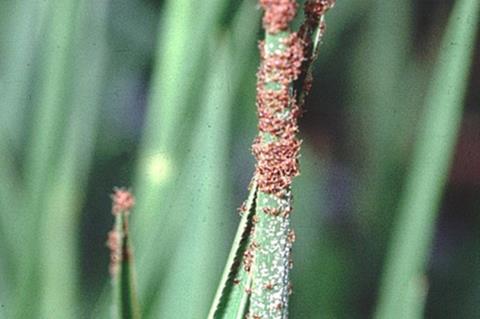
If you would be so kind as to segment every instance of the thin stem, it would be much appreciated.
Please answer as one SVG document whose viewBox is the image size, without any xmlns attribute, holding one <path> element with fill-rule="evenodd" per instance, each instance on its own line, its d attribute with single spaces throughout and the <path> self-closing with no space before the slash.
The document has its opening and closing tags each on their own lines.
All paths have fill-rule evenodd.
<svg viewBox="0 0 480 319">
<path fill-rule="evenodd" d="M 245 253 L 252 242 L 250 234 L 252 230 L 252 220 L 255 210 L 255 204 L 257 192 L 257 184 L 253 180 L 250 190 L 248 198 L 244 205 L 242 205 L 241 212 L 242 216 L 222 277 L 218 289 L 208 316 L 209 319 L 218 318 L 244 318 L 248 299 L 248 293 L 251 287 L 251 278 L 248 267 L 248 257 Z"/>
<path fill-rule="evenodd" d="M 110 270 L 114 290 L 113 295 L 114 311 L 113 318 L 130 319 L 140 319 L 140 312 L 137 297 L 134 266 L 133 252 L 129 232 L 128 217 L 134 204 L 134 199 L 132 194 L 128 191 L 124 189 L 116 189 L 112 196 L 113 202 L 112 212 L 115 217 L 115 222 L 113 230 L 109 232 L 107 244 L 111 251 L 110 258 Z"/>
<path fill-rule="evenodd" d="M 263 22 L 266 30 L 266 41 L 260 46 L 262 61 L 258 74 L 257 95 L 257 104 L 259 120 L 259 134 L 253 145 L 253 152 L 257 160 L 255 176 L 259 186 L 256 204 L 256 215 L 253 241 L 250 249 L 254 259 L 252 270 L 252 291 L 249 313 L 250 318 L 288 318 L 288 297 L 291 291 L 289 280 L 289 271 L 292 266 L 290 254 L 295 235 L 290 224 L 290 213 L 292 209 L 291 181 L 298 173 L 298 156 L 300 149 L 300 142 L 296 136 L 298 130 L 297 121 L 299 114 L 299 107 L 303 102 L 303 92 L 307 93 L 310 85 L 304 81 L 311 72 L 310 66 L 313 61 L 319 38 L 312 40 L 313 30 L 319 27 L 321 31 L 324 13 L 334 4 L 330 1 L 308 1 L 305 6 L 306 21 L 299 34 L 290 32 L 289 24 L 295 16 L 297 5 L 295 0 L 275 1 L 262 0 L 261 4 L 265 10 Z"/>
</svg>

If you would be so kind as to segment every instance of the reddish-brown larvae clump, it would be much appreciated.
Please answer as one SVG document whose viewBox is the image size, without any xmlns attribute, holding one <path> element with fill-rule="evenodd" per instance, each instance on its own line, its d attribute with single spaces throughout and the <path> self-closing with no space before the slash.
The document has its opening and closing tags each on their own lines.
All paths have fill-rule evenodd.
<svg viewBox="0 0 480 319">
<path fill-rule="evenodd" d="M 122 223 L 121 227 L 116 226 L 108 233 L 107 246 L 110 250 L 110 273 L 113 277 L 117 273 L 122 260 L 129 260 L 131 253 L 130 248 L 125 245 L 125 242 L 128 235 L 128 214 L 135 204 L 135 199 L 131 192 L 124 188 L 114 188 L 114 192 L 111 196 L 112 200 L 112 213 L 117 220 L 122 217 Z"/>
<path fill-rule="evenodd" d="M 122 258 L 121 247 L 121 236 L 119 232 L 114 230 L 113 230 L 108 233 L 107 246 L 110 250 L 110 263 L 109 270 L 111 275 L 114 276 L 117 272 Z"/>
<path fill-rule="evenodd" d="M 259 83 L 264 83 L 275 82 L 284 85 L 288 85 L 298 77 L 301 71 L 301 66 L 304 59 L 304 46 L 301 40 L 296 33 L 293 33 L 283 40 L 282 43 L 286 49 L 282 51 L 278 50 L 273 52 L 268 52 L 262 42 L 260 46 L 260 52 L 263 60 L 259 74 Z"/>
<path fill-rule="evenodd" d="M 135 199 L 131 192 L 123 188 L 116 188 L 115 187 L 114 192 L 111 196 L 112 200 L 112 213 L 115 215 L 119 214 L 123 212 L 125 213 L 130 211 L 133 207 L 135 203 Z"/>
<path fill-rule="evenodd" d="M 313 24 L 318 25 L 320 19 L 328 10 L 334 6 L 335 2 L 335 0 L 310 0 L 312 1 L 307 1 L 305 5 L 305 13 L 308 20 L 308 22 Z"/>
<path fill-rule="evenodd" d="M 298 176 L 298 156 L 301 142 L 295 136 L 298 130 L 297 121 L 299 110 L 295 97 L 291 95 L 290 85 L 299 77 L 304 59 L 304 45 L 295 32 L 282 41 L 283 50 L 268 51 L 262 43 L 260 47 L 262 62 L 258 73 L 257 98 L 257 105 L 260 135 L 254 140 L 253 153 L 257 160 L 256 172 L 259 188 L 263 192 L 280 195 L 290 186 L 293 177 Z"/>
<path fill-rule="evenodd" d="M 293 138 L 289 138 L 266 144 L 258 141 L 254 144 L 253 150 L 257 160 L 257 171 L 259 188 L 266 193 L 281 195 L 284 190 L 291 185 L 292 178 L 299 174 L 298 167 L 298 161 L 297 159 L 300 147 L 300 141 Z"/>
<path fill-rule="evenodd" d="M 294 18 L 296 14 L 297 5 L 295 0 L 260 0 L 261 5 L 265 11 L 263 19 L 263 25 L 265 29 L 268 33 L 276 33 L 283 30 L 287 29 L 289 24 Z"/>
</svg>

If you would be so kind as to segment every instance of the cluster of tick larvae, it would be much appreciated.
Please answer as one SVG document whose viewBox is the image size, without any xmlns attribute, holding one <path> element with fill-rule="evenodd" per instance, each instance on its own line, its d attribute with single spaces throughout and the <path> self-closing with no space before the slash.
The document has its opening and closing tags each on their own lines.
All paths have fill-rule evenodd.
<svg viewBox="0 0 480 319">
<path fill-rule="evenodd" d="M 255 176 L 258 185 L 257 212 L 253 217 L 253 224 L 254 239 L 244 254 L 244 264 L 246 272 L 252 268 L 254 279 L 252 287 L 249 313 L 246 318 L 258 319 L 271 318 L 286 318 L 288 301 L 288 296 L 291 290 L 288 278 L 288 270 L 291 266 L 290 252 L 294 237 L 288 216 L 291 210 L 291 192 L 290 187 L 293 178 L 299 174 L 298 165 L 298 157 L 301 142 L 295 137 L 298 131 L 297 121 L 300 110 L 297 101 L 296 94 L 293 90 L 293 83 L 300 77 L 305 59 L 305 44 L 297 33 L 288 33 L 288 26 L 296 14 L 297 5 L 295 0 L 261 0 L 260 3 L 264 10 L 263 24 L 268 36 L 278 37 L 259 43 L 261 62 L 257 77 L 257 110 L 259 121 L 259 133 L 253 142 L 252 150 L 257 162 Z M 273 218 L 268 221 L 258 215 L 258 209 Z"/>
<path fill-rule="evenodd" d="M 277 45 L 260 43 L 261 64 L 257 76 L 257 109 L 259 121 L 259 134 L 254 141 L 252 149 L 257 162 L 256 171 L 256 177 L 260 191 L 282 197 L 291 184 L 293 178 L 299 174 L 298 163 L 298 157 L 301 143 L 296 137 L 298 130 L 297 120 L 300 114 L 300 108 L 297 93 L 292 90 L 292 84 L 299 79 L 299 75 L 310 73 L 306 70 L 312 61 L 307 54 L 312 44 L 310 31 L 319 26 L 323 29 L 324 25 L 321 19 L 327 10 L 333 6 L 334 0 L 307 1 L 305 8 L 306 21 L 298 33 L 294 32 L 281 39 Z M 295 0 L 260 0 L 261 5 L 265 11 L 263 22 L 264 27 L 268 34 L 274 35 L 287 30 L 290 22 L 296 16 L 297 4 Z M 307 75 L 303 87 L 307 94 L 311 84 L 311 78 Z"/>
<path fill-rule="evenodd" d="M 111 196 L 112 200 L 112 213 L 116 219 L 123 217 L 123 221 L 120 231 L 115 224 L 114 229 L 108 233 L 107 246 L 110 250 L 110 263 L 109 270 L 111 275 L 114 276 L 118 273 L 120 262 L 125 258 L 129 258 L 130 252 L 127 247 L 123 247 L 123 242 L 127 233 L 127 222 L 126 218 L 133 207 L 135 203 L 135 199 L 131 192 L 123 188 L 115 188 L 114 192 Z"/>
<path fill-rule="evenodd" d="M 299 115 L 299 108 L 297 104 L 295 95 L 291 93 L 291 85 L 299 77 L 304 59 L 304 45 L 296 33 L 292 33 L 281 39 L 277 45 L 261 43 L 259 45 L 261 60 L 260 68 L 257 74 L 257 109 L 259 121 L 259 134 L 254 141 L 252 149 L 257 162 L 256 171 L 256 178 L 260 191 L 281 196 L 291 184 L 292 178 L 299 174 L 298 167 L 298 155 L 300 147 L 300 141 L 295 137 L 298 130 L 297 120 Z M 291 12 L 276 17 L 274 13 L 283 13 L 282 8 L 292 8 L 295 13 L 295 1 L 276 1 L 283 3 L 278 6 L 270 4 L 274 1 L 263 0 L 261 2 L 266 11 L 264 18 L 265 28 L 271 32 L 275 30 L 282 31 L 281 27 L 287 28 L 289 20 L 293 18 Z"/>
<path fill-rule="evenodd" d="M 297 5 L 296 0 L 260 0 L 260 4 L 265 11 L 263 25 L 267 33 L 267 40 L 259 44 L 261 62 L 257 77 L 257 110 L 259 121 L 259 133 L 253 142 L 252 150 L 257 162 L 255 176 L 258 187 L 257 202 L 257 212 L 253 217 L 252 233 L 254 239 L 245 252 L 243 258 L 245 272 L 254 271 L 254 279 L 251 290 L 250 311 L 246 318 L 259 319 L 272 318 L 287 319 L 288 296 L 291 292 L 288 271 L 292 266 L 290 251 L 296 235 L 290 227 L 289 215 L 292 209 L 291 186 L 293 178 L 299 174 L 298 161 L 301 142 L 296 136 L 298 132 L 298 119 L 303 101 L 311 86 L 311 76 L 310 67 L 315 57 L 313 36 L 318 29 L 320 38 L 325 28 L 323 18 L 326 11 L 333 6 L 335 0 L 308 0 L 305 5 L 305 21 L 298 33 L 289 31 L 289 24 L 296 15 Z M 258 214 L 259 210 L 269 217 L 268 221 Z"/>
</svg>

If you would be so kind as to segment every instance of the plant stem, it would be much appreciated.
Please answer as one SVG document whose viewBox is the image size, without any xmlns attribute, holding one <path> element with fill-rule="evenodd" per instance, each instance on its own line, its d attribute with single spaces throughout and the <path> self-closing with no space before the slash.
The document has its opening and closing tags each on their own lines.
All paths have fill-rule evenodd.
<svg viewBox="0 0 480 319">
<path fill-rule="evenodd" d="M 259 186 L 257 197 L 253 240 L 250 249 L 254 259 L 252 270 L 252 287 L 249 314 L 249 318 L 288 318 L 288 297 L 290 293 L 289 270 L 292 265 L 290 254 L 295 236 L 290 224 L 290 214 L 292 206 L 291 181 L 298 173 L 298 156 L 301 142 L 296 138 L 299 109 L 310 86 L 310 66 L 314 59 L 319 39 L 322 34 L 324 12 L 334 4 L 330 1 L 307 1 L 305 6 L 306 21 L 299 34 L 290 32 L 289 24 L 295 15 L 297 6 L 296 1 L 292 0 L 275 1 L 263 0 L 259 2 L 265 10 L 263 22 L 266 30 L 266 41 L 260 46 L 262 61 L 258 74 L 257 95 L 257 104 L 259 120 L 259 134 L 253 145 L 253 152 L 257 160 L 255 178 Z M 316 39 L 311 39 L 317 26 L 319 28 Z"/>
<path fill-rule="evenodd" d="M 291 145 L 292 149 L 288 151 L 290 156 L 284 161 L 291 160 L 291 167 L 292 177 L 297 174 L 297 156 L 299 149 L 299 144 L 294 136 L 282 137 L 266 132 L 260 132 L 254 147 L 254 151 L 259 162 L 256 173 L 260 188 L 258 192 L 256 210 L 257 221 L 254 233 L 254 240 L 251 247 L 255 260 L 252 271 L 252 293 L 250 301 L 250 317 L 255 318 L 285 318 L 287 314 L 291 241 L 289 235 L 291 231 L 289 214 L 292 206 L 292 198 L 289 184 L 277 186 L 267 180 L 268 174 L 274 169 L 272 160 L 261 162 L 266 158 L 271 158 L 267 152 L 273 153 L 275 145 L 286 148 Z M 285 31 L 277 34 L 267 33 L 265 44 L 265 59 L 275 55 L 277 50 L 282 54 L 288 49 L 284 43 L 290 37 L 290 33 Z M 283 105 L 281 110 L 268 110 L 273 117 L 278 117 L 282 116 L 289 117 L 296 130 L 296 118 L 293 114 L 292 105 L 288 100 L 291 96 L 286 92 L 287 105 Z M 266 89 L 273 93 L 287 91 L 291 88 L 293 79 L 289 79 L 287 84 L 283 85 L 276 81 L 262 83 L 260 90 Z M 273 73 L 258 76 L 275 77 Z M 260 72 L 266 69 L 264 60 Z M 282 175 L 285 171 L 276 171 L 277 175 Z M 259 108 L 262 102 L 258 100 Z M 261 90 L 258 94 L 262 94 Z"/>
<path fill-rule="evenodd" d="M 140 312 L 137 297 L 135 278 L 133 252 L 131 244 L 129 232 L 128 217 L 134 204 L 134 199 L 132 194 L 128 191 L 124 189 L 116 189 L 112 196 L 113 204 L 112 212 L 115 217 L 115 222 L 113 230 L 109 232 L 107 244 L 111 251 L 110 260 L 110 272 L 112 276 L 113 290 L 113 297 L 114 309 L 113 318 L 130 319 L 140 319 Z"/>
</svg>

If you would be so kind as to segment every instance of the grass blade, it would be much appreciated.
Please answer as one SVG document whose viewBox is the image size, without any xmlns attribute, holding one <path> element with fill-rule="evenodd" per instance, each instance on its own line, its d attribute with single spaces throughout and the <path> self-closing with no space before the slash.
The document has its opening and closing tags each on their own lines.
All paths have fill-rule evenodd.
<svg viewBox="0 0 480 319">
<path fill-rule="evenodd" d="M 391 218 L 389 207 L 396 202 L 399 190 L 395 189 L 400 184 L 398 168 L 405 159 L 405 143 L 412 128 L 412 115 L 415 111 L 415 105 L 406 105 L 403 93 L 411 90 L 404 79 L 405 67 L 410 55 L 412 45 L 413 1 L 389 1 L 373 0 L 369 5 L 370 10 L 365 31 L 361 33 L 352 68 L 353 72 L 352 77 L 354 84 L 352 90 L 354 105 L 348 112 L 348 120 L 353 135 L 350 139 L 361 142 L 352 146 L 354 157 L 364 159 L 361 164 L 362 183 L 356 196 L 358 208 L 365 232 L 374 238 L 372 242 L 376 251 L 371 255 L 378 255 L 379 246 L 385 241 L 376 241 L 377 238 L 386 236 L 385 230 L 389 229 Z M 391 192 L 384 192 L 384 189 L 391 189 Z"/>
<path fill-rule="evenodd" d="M 375 318 L 380 319 L 389 318 L 399 318 L 406 303 L 405 291 L 410 281 L 423 273 L 428 259 L 428 252 L 431 244 L 436 217 L 443 190 L 446 182 L 462 114 L 462 101 L 468 81 L 469 67 L 473 52 L 475 33 L 478 27 L 480 2 L 473 0 L 458 0 L 455 5 L 449 21 L 426 100 L 426 113 L 421 125 L 405 190 L 400 202 L 399 218 L 396 224 L 386 262 L 385 270 L 380 291 L 380 297 Z"/>
<path fill-rule="evenodd" d="M 254 52 L 254 41 L 257 15 L 253 4 L 245 2 L 238 13 L 241 17 L 234 17 L 234 28 L 238 28 L 238 19 L 242 22 L 242 28 L 236 29 L 224 35 L 228 53 L 229 66 L 213 64 L 211 57 L 207 59 L 211 64 L 196 58 L 192 58 L 196 63 L 193 74 L 188 74 L 187 80 L 192 82 L 192 77 L 200 77 L 201 72 L 205 72 L 204 78 L 211 79 L 213 71 L 225 80 L 224 72 L 229 70 L 231 80 L 227 81 L 228 87 L 223 88 L 226 83 L 213 83 L 203 80 L 205 87 L 201 90 L 183 91 L 175 93 L 195 97 L 195 101 L 182 101 L 187 104 L 188 111 L 178 123 L 177 134 L 174 140 L 177 146 L 171 145 L 171 141 L 164 145 L 160 139 L 155 139 L 155 146 L 151 145 L 145 149 L 160 151 L 152 159 L 157 161 L 156 167 L 165 169 L 166 175 L 165 179 L 157 180 L 146 172 L 147 167 L 140 168 L 139 188 L 146 189 L 147 184 L 154 187 L 148 187 L 148 193 L 141 192 L 139 196 L 139 208 L 148 209 L 148 214 L 155 212 L 157 216 L 151 221 L 148 230 L 142 226 L 148 219 L 141 220 L 135 229 L 136 233 L 141 231 L 145 246 L 141 247 L 139 266 L 146 275 L 144 279 L 147 286 L 140 284 L 142 297 L 146 293 L 151 296 L 148 291 L 158 289 L 149 281 L 152 276 L 163 278 L 158 273 L 160 268 L 166 270 L 166 263 L 178 243 L 178 234 L 182 230 L 190 209 L 185 206 L 189 201 L 184 199 L 191 196 L 185 191 L 195 191 L 183 185 L 194 185 L 199 181 L 191 177 L 198 177 L 197 162 L 189 158 L 203 159 L 202 152 L 194 154 L 193 149 L 199 151 L 195 144 L 199 141 L 190 133 L 195 131 L 190 127 L 200 127 L 202 118 L 199 114 L 198 100 L 210 99 L 208 103 L 219 105 L 224 108 L 231 108 L 238 90 L 243 75 L 242 62 L 251 57 L 250 52 Z M 209 27 L 207 33 L 214 34 L 218 27 L 214 22 L 220 18 L 211 16 L 212 12 L 219 11 L 217 1 L 207 3 L 213 10 L 200 19 L 212 19 L 201 28 Z M 194 46 L 196 53 L 206 57 L 205 51 L 209 47 L 213 57 L 217 43 L 213 40 L 209 42 L 202 36 L 202 46 Z M 183 116 L 176 110 L 176 105 L 164 103 L 161 107 L 171 108 L 171 112 L 176 116 Z M 160 126 L 157 131 L 158 135 L 166 134 L 166 128 Z M 251 32 L 243 32 L 246 24 Z M 152 245 L 151 242 L 159 242 L 159 245 Z M 183 144 L 191 147 L 177 147 Z M 230 130 L 225 130 L 225 134 L 229 135 Z M 203 195 L 197 194 L 198 201 Z M 143 309 L 148 313 L 148 305 Z M 183 86 L 176 86 L 177 91 Z M 216 92 L 222 89 L 226 92 Z M 201 78 L 196 78 L 195 83 Z M 193 54 L 190 50 L 187 54 Z M 154 108 L 158 106 L 151 104 Z M 185 202 L 185 205 L 178 202 Z"/>
<path fill-rule="evenodd" d="M 291 224 L 292 199 L 291 184 L 294 177 L 298 175 L 298 158 L 300 150 L 300 142 L 297 136 L 299 107 L 303 106 L 303 94 L 297 88 L 304 88 L 308 94 L 310 69 L 316 50 L 316 41 L 313 35 L 321 37 L 325 28 L 324 21 L 325 12 L 334 5 L 334 1 L 306 1 L 305 6 L 305 23 L 298 33 L 291 33 L 290 24 L 296 14 L 297 1 L 285 1 L 284 3 L 270 2 L 259 2 L 264 10 L 263 25 L 266 31 L 264 45 L 260 46 L 262 60 L 257 77 L 257 106 L 259 122 L 259 131 L 252 147 L 253 153 L 257 161 L 255 176 L 259 188 L 255 207 L 257 219 L 254 230 L 251 253 L 254 257 L 251 269 L 252 283 L 249 311 L 249 316 L 263 318 L 288 318 L 288 302 L 291 291 L 290 282 L 290 270 L 292 265 L 291 250 L 295 237 Z M 296 80 L 304 82 L 296 86 Z M 303 79 L 301 73 L 306 73 Z M 313 32 L 318 28 L 318 33 Z"/>
<path fill-rule="evenodd" d="M 235 319 L 245 317 L 249 289 L 251 284 L 251 278 L 243 265 L 245 252 L 252 241 L 251 234 L 253 218 L 255 211 L 255 205 L 257 190 L 257 186 L 254 180 L 250 188 L 249 195 L 244 207 L 242 207 L 242 217 L 229 255 L 227 261 L 218 289 L 208 316 L 209 319 L 218 318 L 230 318 Z"/>
<path fill-rule="evenodd" d="M 152 82 L 144 135 L 140 152 L 135 184 L 137 196 L 139 200 L 137 209 L 139 213 L 134 222 L 134 228 L 139 246 L 140 259 L 139 263 L 142 268 L 143 249 L 161 227 L 168 227 L 168 214 L 165 209 L 178 186 L 176 176 L 182 175 L 182 169 L 187 153 L 182 145 L 188 144 L 192 130 L 187 129 L 192 126 L 198 111 L 196 104 L 201 91 L 198 87 L 203 81 L 203 68 L 209 42 L 204 36 L 213 34 L 221 15 L 225 2 L 220 0 L 209 0 L 197 5 L 188 0 L 171 0 L 166 2 L 163 18 L 159 28 L 159 41 L 153 78 Z M 160 219 L 158 214 L 165 214 Z"/>
<path fill-rule="evenodd" d="M 2 182 L 0 186 L 0 249 L 2 249 L 2 269 L 9 274 L 1 273 L 0 277 L 8 278 L 9 283 L 13 283 L 15 276 L 14 265 L 20 263 L 18 249 L 11 249 L 19 230 L 24 224 L 19 221 L 23 212 L 21 206 L 24 197 L 19 167 L 15 162 L 15 157 L 19 155 L 21 146 L 25 141 L 26 112 L 29 100 L 31 99 L 30 88 L 35 67 L 35 51 L 39 47 L 41 30 L 44 31 L 43 18 L 46 6 L 44 1 L 27 0 L 20 3 L 12 1 L 5 1 L 0 4 L 1 17 L 0 28 L 0 50 L 2 54 L 0 65 L 0 110 L 2 125 L 0 125 L 0 178 Z M 11 227 L 18 223 L 19 227 Z M 8 284 L 2 281 L 3 286 Z"/>
<path fill-rule="evenodd" d="M 424 311 L 428 288 L 427 279 L 423 276 L 418 276 L 413 278 L 409 283 L 405 293 L 405 302 L 404 313 L 402 314 L 402 318 L 415 319 L 420 319 L 424 318 Z"/>
<path fill-rule="evenodd" d="M 41 225 L 41 244 L 40 273 L 42 288 L 40 317 L 57 318 L 74 318 L 78 315 L 80 294 L 78 290 L 79 285 L 78 248 L 78 239 L 79 216 L 85 199 L 83 193 L 87 183 L 88 172 L 91 168 L 101 109 L 101 92 L 104 85 L 106 65 L 106 20 L 108 1 L 104 0 L 100 1 L 82 0 L 79 4 L 75 18 L 75 31 L 73 45 L 76 53 L 69 66 L 75 71 L 71 79 L 75 83 L 68 100 L 72 109 L 68 117 L 61 154 L 57 159 L 58 163 L 53 173 L 52 183 L 47 184 L 49 191 L 46 195 L 46 202 Z"/>
<path fill-rule="evenodd" d="M 135 201 L 133 195 L 128 191 L 124 189 L 115 189 L 112 199 L 113 201 L 112 212 L 115 217 L 115 222 L 113 230 L 109 232 L 107 244 L 111 251 L 110 260 L 110 272 L 112 276 L 112 282 L 114 291 L 113 296 L 113 318 L 124 319 L 140 319 L 140 311 L 137 298 L 133 250 L 130 237 L 128 219 L 130 213 L 133 207 Z"/>
<path fill-rule="evenodd" d="M 17 287 L 19 291 L 13 317 L 24 318 L 32 317 L 38 310 L 40 282 L 39 269 L 37 263 L 41 249 L 39 239 L 41 235 L 41 212 L 45 209 L 46 199 L 54 174 L 55 166 L 58 162 L 56 157 L 58 150 L 57 145 L 61 144 L 66 115 L 69 107 L 65 102 L 68 89 L 68 73 L 77 1 L 73 0 L 61 1 L 63 2 L 49 1 L 48 6 L 51 17 L 47 24 L 45 41 L 41 56 L 41 68 L 38 103 L 33 116 L 33 128 L 27 151 L 25 165 L 25 195 L 27 200 L 18 219 L 17 223 L 21 225 L 18 236 L 22 237 L 20 248 L 22 261 L 19 266 Z M 24 300 L 30 300 L 30 307 L 24 307 Z"/>
<path fill-rule="evenodd" d="M 228 216 L 223 213 L 228 210 L 229 194 L 227 169 L 225 164 L 227 158 L 229 141 L 228 135 L 232 106 L 233 90 L 228 90 L 232 52 L 225 42 L 215 53 L 215 63 L 207 81 L 207 89 L 201 105 L 201 115 L 194 129 L 196 134 L 187 163 L 188 170 L 182 183 L 181 199 L 169 211 L 178 219 L 166 235 L 167 240 L 174 236 L 176 240 L 175 248 L 160 257 L 171 261 L 164 263 L 165 271 L 160 277 L 165 279 L 158 290 L 167 293 L 161 294 L 148 315 L 154 318 L 169 318 L 173 317 L 190 318 L 205 316 L 208 312 L 208 307 L 214 292 L 215 279 L 220 265 L 219 260 L 222 256 L 222 250 L 225 245 L 222 239 L 224 234 L 220 230 Z M 192 193 L 196 196 L 191 201 Z"/>
<path fill-rule="evenodd" d="M 18 207 L 15 206 L 15 203 L 20 203 L 23 190 L 19 179 L 16 173 L 19 173 L 15 168 L 13 155 L 7 141 L 7 136 L 0 130 L 0 179 L 3 183 L 0 183 L 0 248 L 1 254 L 6 257 L 1 259 L 0 263 L 2 270 L 0 273 L 0 282 L 5 285 L 13 283 L 15 263 L 19 261 L 17 252 L 11 248 L 15 241 L 16 231 L 11 225 L 14 225 L 15 219 L 18 213 Z"/>
<path fill-rule="evenodd" d="M 32 84 L 32 78 L 35 68 L 35 54 L 41 39 L 40 34 L 40 30 L 44 31 L 44 9 L 46 1 L 28 0 L 22 2 L 4 1 L 0 10 L 4 10 L 9 13 L 2 22 L 2 29 L 0 37 L 2 56 L 0 63 L 0 91 L 2 98 L 0 101 L 0 112 L 2 115 L 2 125 L 1 129 L 5 131 L 13 149 L 18 150 L 25 137 L 25 125 L 27 105 L 31 97 L 29 88 Z"/>
</svg>

